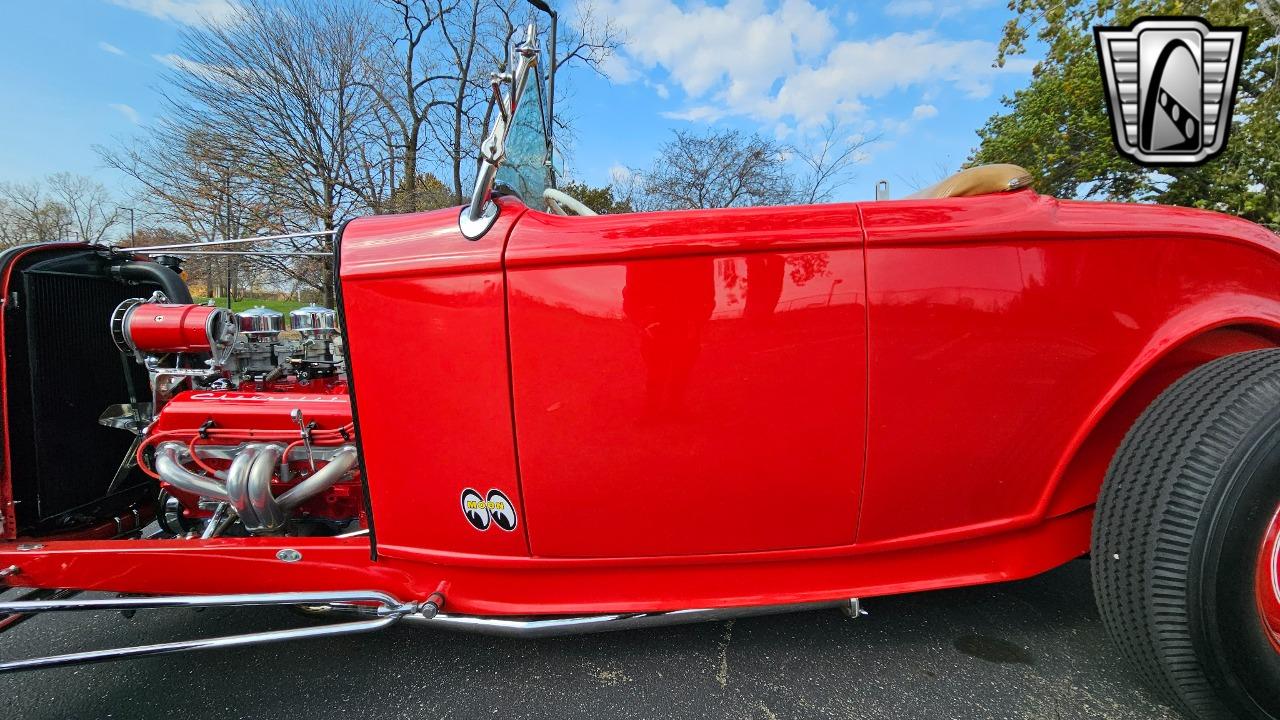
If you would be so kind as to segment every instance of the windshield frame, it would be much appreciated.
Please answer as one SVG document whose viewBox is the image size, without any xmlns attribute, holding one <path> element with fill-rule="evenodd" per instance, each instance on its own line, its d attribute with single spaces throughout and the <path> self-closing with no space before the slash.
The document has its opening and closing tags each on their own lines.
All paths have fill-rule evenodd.
<svg viewBox="0 0 1280 720">
<path fill-rule="evenodd" d="M 545 93 L 546 86 L 541 73 L 532 72 L 529 82 L 524 87 L 520 101 L 508 124 L 503 159 L 495 174 L 495 186 L 512 192 L 530 207 L 542 207 L 542 191 L 555 185 L 555 181 Z M 534 135 L 527 144 L 523 142 L 530 133 Z M 527 156 L 520 157 L 527 150 Z"/>
<path fill-rule="evenodd" d="M 479 169 L 469 205 L 463 208 L 459 217 L 459 229 L 467 239 L 477 239 L 485 233 L 497 218 L 499 210 L 497 204 L 492 201 L 492 192 L 498 169 L 506 158 L 506 142 L 530 78 L 541 87 L 540 54 L 536 24 L 532 22 L 526 27 L 525 40 L 515 47 L 516 65 L 511 73 L 494 73 L 491 77 L 493 117 L 491 131 L 480 146 Z M 539 102 L 545 139 L 547 122 L 545 115 L 545 105 Z M 504 96 L 501 89 L 504 84 L 509 84 L 509 92 Z M 554 175 L 549 173 L 552 183 Z"/>
</svg>

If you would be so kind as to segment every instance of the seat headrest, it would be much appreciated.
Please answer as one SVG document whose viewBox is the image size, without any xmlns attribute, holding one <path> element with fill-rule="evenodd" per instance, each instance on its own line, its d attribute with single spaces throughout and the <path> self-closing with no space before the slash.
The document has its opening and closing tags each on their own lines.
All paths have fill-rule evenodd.
<svg viewBox="0 0 1280 720">
<path fill-rule="evenodd" d="M 1031 174 L 1020 166 L 1009 164 L 988 164 L 965 169 L 933 185 L 906 196 L 906 199 L 930 199 L 972 196 L 1020 190 L 1031 186 Z"/>
</svg>

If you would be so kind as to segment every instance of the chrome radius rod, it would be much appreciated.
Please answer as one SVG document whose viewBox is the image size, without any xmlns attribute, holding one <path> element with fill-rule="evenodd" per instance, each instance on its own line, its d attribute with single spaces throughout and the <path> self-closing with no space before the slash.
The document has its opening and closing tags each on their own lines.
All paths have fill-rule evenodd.
<svg viewBox="0 0 1280 720">
<path fill-rule="evenodd" d="M 324 606 L 336 603 L 349 606 L 354 603 L 369 603 L 361 606 L 363 619 L 322 625 L 82 652 L 1 662 L 0 673 L 68 666 L 112 660 L 210 649 L 227 648 L 293 640 L 354 634 L 378 630 L 394 624 L 410 614 L 434 615 L 440 609 L 435 597 L 425 603 L 403 602 L 380 591 L 332 591 L 190 596 L 52 599 L 8 602 L 0 602 L 0 613 L 24 613 L 185 608 L 307 605 Z"/>
</svg>

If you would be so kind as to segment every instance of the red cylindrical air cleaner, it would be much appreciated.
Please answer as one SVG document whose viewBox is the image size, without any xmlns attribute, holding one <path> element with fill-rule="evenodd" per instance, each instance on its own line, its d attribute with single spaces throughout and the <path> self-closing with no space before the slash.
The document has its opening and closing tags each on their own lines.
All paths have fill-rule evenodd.
<svg viewBox="0 0 1280 720">
<path fill-rule="evenodd" d="M 123 351 L 148 354 L 183 353 L 210 353 L 215 346 L 223 344 L 223 336 L 229 331 L 232 316 L 229 310 L 206 305 L 153 303 L 130 298 L 119 305 L 112 316 L 111 331 L 116 343 Z"/>
</svg>

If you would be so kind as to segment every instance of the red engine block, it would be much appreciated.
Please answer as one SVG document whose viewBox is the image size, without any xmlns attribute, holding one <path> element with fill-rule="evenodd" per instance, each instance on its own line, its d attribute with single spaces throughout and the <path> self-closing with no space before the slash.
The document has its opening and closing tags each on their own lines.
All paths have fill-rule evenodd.
<svg viewBox="0 0 1280 720">
<path fill-rule="evenodd" d="M 226 471 L 236 451 L 246 442 L 274 442 L 287 445 L 288 479 L 275 478 L 272 483 L 273 494 L 278 496 L 314 473 L 295 415 L 299 413 L 317 451 L 316 469 L 323 467 L 324 450 L 354 442 L 351 405 L 345 380 L 337 377 L 301 381 L 291 378 L 267 382 L 246 382 L 234 390 L 195 390 L 178 393 L 162 407 L 142 447 L 154 447 L 163 442 L 183 441 L 199 461 L 200 470 Z M 365 514 L 358 471 L 300 506 L 294 516 L 340 520 L 358 518 L 364 528 Z M 210 510 L 198 507 L 198 497 L 163 482 L 169 492 L 180 499 L 187 517 L 208 517 Z"/>
</svg>

